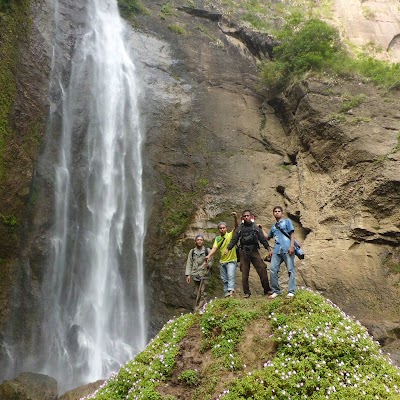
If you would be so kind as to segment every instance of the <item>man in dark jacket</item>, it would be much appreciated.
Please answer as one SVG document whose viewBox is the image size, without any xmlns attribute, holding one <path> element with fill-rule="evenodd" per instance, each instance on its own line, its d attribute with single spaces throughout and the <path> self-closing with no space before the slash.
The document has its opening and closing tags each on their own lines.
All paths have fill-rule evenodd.
<svg viewBox="0 0 400 400">
<path fill-rule="evenodd" d="M 271 293 L 266 266 L 259 253 L 259 242 L 263 245 L 265 249 L 270 250 L 268 242 L 261 229 L 258 228 L 251 219 L 252 215 L 248 209 L 242 212 L 242 219 L 243 221 L 236 230 L 233 237 L 226 250 L 230 250 L 239 242 L 240 261 L 242 276 L 242 283 L 245 298 L 249 298 L 251 294 L 249 286 L 249 280 L 250 262 L 252 263 L 259 276 L 265 295 Z"/>
</svg>

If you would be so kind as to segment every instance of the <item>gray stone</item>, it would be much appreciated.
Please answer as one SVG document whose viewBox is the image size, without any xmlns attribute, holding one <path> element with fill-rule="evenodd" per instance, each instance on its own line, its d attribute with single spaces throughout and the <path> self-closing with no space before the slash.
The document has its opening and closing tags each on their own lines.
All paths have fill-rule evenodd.
<svg viewBox="0 0 400 400">
<path fill-rule="evenodd" d="M 31 373 L 23 373 L 13 380 L 3 382 L 0 386 L 0 398 L 3 400 L 57 400 L 57 384 L 56 380 L 46 375 Z"/>
</svg>

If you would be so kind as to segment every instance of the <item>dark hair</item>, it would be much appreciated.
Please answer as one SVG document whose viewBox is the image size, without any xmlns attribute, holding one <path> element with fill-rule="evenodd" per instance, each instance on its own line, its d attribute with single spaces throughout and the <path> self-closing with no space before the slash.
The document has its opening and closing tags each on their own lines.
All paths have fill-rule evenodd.
<svg viewBox="0 0 400 400">
<path fill-rule="evenodd" d="M 277 209 L 278 209 L 283 212 L 283 208 L 280 206 L 276 206 L 273 208 L 273 212 Z"/>
<path fill-rule="evenodd" d="M 247 210 L 249 209 L 245 210 L 242 212 L 242 216 L 246 213 L 250 213 L 250 215 L 253 215 L 251 211 L 252 210 Z"/>
</svg>

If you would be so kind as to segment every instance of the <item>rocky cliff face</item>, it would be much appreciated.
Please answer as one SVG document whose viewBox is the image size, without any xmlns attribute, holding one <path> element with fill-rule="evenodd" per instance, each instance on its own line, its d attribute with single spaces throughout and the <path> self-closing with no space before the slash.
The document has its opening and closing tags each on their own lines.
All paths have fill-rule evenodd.
<svg viewBox="0 0 400 400">
<path fill-rule="evenodd" d="M 257 46 L 251 46 L 251 35 L 229 28 L 219 13 L 195 13 L 173 7 L 173 13 L 166 13 L 160 5 L 147 1 L 149 13 L 135 19 L 136 30 L 130 30 L 132 51 L 142 78 L 143 88 L 142 111 L 147 134 L 146 153 L 148 161 L 146 185 L 151 212 L 147 241 L 148 301 L 153 334 L 172 316 L 191 309 L 192 299 L 184 278 L 184 264 L 195 233 L 203 231 L 209 244 L 217 233 L 216 223 L 224 219 L 232 226 L 229 215 L 232 210 L 253 209 L 258 222 L 267 227 L 272 223 L 272 207 L 277 204 L 283 205 L 286 213 L 295 223 L 297 236 L 304 245 L 306 260 L 297 263 L 298 283 L 320 291 L 346 311 L 364 322 L 383 344 L 390 345 L 395 359 L 400 321 L 398 319 L 400 271 L 399 142 L 400 120 L 398 93 L 382 92 L 367 82 L 309 78 L 273 98 L 264 92 L 258 81 L 257 57 L 267 57 L 273 41 L 256 39 Z M 18 309 L 34 327 L 37 322 L 33 308 L 40 296 L 39 288 L 44 275 L 52 224 L 52 151 L 57 145 L 57 115 L 50 122 L 48 140 L 40 157 L 33 185 L 36 202 L 29 214 L 29 227 L 19 263 L 23 275 L 32 279 L 17 296 L 29 300 Z M 19 91 L 38 101 L 41 107 L 47 108 L 46 92 L 50 61 L 50 38 L 52 34 L 51 2 L 41 1 L 34 4 L 33 32 L 31 45 L 45 57 L 39 79 L 30 82 L 29 74 L 22 75 Z M 78 31 L 82 4 L 65 2 L 66 12 L 60 34 L 65 36 L 65 61 L 61 78 L 66 80 L 74 41 L 67 21 L 72 18 L 72 26 Z M 2 333 L 10 325 L 11 295 L 7 295 L 3 302 Z M 254 269 L 251 273 L 251 287 L 254 294 L 262 292 Z M 22 329 L 15 325 L 14 337 L 22 338 Z M 216 278 L 214 293 L 220 295 L 220 282 Z M 2 271 L 4 280 L 10 281 L 11 272 Z M 238 272 L 237 283 L 239 296 L 241 283 Z M 282 281 L 286 274 L 283 266 Z M 29 56 L 34 59 L 36 51 Z"/>
<path fill-rule="evenodd" d="M 191 300 L 183 276 L 185 258 L 195 232 L 203 231 L 210 243 L 217 232 L 215 228 L 218 220 L 229 219 L 229 211 L 247 208 L 253 209 L 259 222 L 268 227 L 273 222 L 271 212 L 275 203 L 284 205 L 287 215 L 296 223 L 297 235 L 304 244 L 307 259 L 297 263 L 298 283 L 318 290 L 373 329 L 376 324 L 385 332 L 381 338 L 383 344 L 397 340 L 397 329 L 399 245 L 399 120 L 397 92 L 383 92 L 367 82 L 329 79 L 308 79 L 289 88 L 284 93 L 266 100 L 258 86 L 255 58 L 245 43 L 225 33 L 222 25 L 178 10 L 175 19 L 188 30 L 186 34 L 172 36 L 164 26 L 172 21 L 147 24 L 153 29 L 157 25 L 157 33 L 170 43 L 172 56 L 176 61 L 174 72 L 179 79 L 177 86 L 191 85 L 189 96 L 185 98 L 186 109 L 183 114 L 171 114 L 169 121 L 174 128 L 158 136 L 159 146 L 151 149 L 156 175 L 170 177 L 181 191 L 180 196 L 196 190 L 196 181 L 202 179 L 208 182 L 195 199 L 196 209 L 185 232 L 174 241 L 163 236 L 160 224 L 150 223 L 148 264 L 151 284 L 153 318 L 156 327 L 168 316 L 191 307 Z M 158 221 L 167 214 L 160 202 L 172 195 L 170 184 L 155 191 L 152 221 Z M 261 293 L 258 278 L 252 270 L 253 292 Z M 238 273 L 238 292 L 240 296 L 240 277 Z M 201 35 L 206 29 L 208 36 Z"/>
</svg>

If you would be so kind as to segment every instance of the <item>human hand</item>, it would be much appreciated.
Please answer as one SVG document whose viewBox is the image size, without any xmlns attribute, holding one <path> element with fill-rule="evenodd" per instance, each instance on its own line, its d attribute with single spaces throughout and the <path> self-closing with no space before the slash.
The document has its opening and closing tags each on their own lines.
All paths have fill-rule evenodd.
<svg viewBox="0 0 400 400">
<path fill-rule="evenodd" d="M 186 276 L 186 282 L 189 284 L 191 280 L 190 275 Z"/>
<path fill-rule="evenodd" d="M 233 211 L 235 212 L 231 212 L 231 215 L 235 218 L 237 218 L 237 212 Z"/>
<path fill-rule="evenodd" d="M 291 246 L 288 251 L 289 255 L 291 255 L 291 257 L 294 253 L 294 246 Z"/>
</svg>

